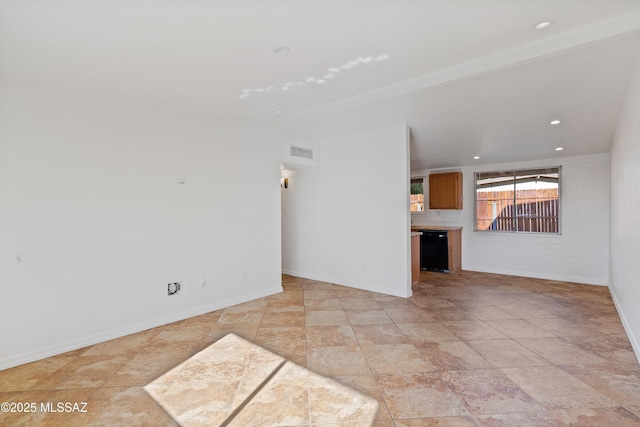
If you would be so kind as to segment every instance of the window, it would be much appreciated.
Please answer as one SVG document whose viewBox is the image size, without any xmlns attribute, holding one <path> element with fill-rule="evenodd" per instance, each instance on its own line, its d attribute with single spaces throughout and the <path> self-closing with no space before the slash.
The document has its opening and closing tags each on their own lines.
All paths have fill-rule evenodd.
<svg viewBox="0 0 640 427">
<path fill-rule="evenodd" d="M 422 177 L 420 178 L 412 178 L 410 182 L 410 210 L 413 214 L 413 212 L 424 212 L 425 208 L 424 197 L 424 178 Z"/>
<path fill-rule="evenodd" d="M 496 172 L 483 172 L 475 174 L 476 190 L 476 231 L 497 231 L 539 233 L 560 233 L 559 208 L 560 167 Z"/>
</svg>

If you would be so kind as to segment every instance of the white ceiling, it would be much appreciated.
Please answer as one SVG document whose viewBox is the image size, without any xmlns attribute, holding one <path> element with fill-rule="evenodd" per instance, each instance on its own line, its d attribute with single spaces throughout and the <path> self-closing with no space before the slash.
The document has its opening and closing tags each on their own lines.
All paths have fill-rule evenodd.
<svg viewBox="0 0 640 427">
<path fill-rule="evenodd" d="M 314 137 L 326 137 L 404 121 L 412 127 L 412 169 L 471 165 L 475 154 L 485 163 L 554 157 L 556 145 L 565 147 L 562 156 L 608 152 L 632 67 L 640 47 L 640 0 L 299 0 L 295 1 L 255 0 L 175 0 L 171 1 L 105 0 L 0 0 L 0 82 L 4 85 L 70 92 L 108 99 L 276 121 L 279 126 L 296 128 Z M 551 18 L 556 24 L 544 31 L 532 30 L 533 24 Z M 286 56 L 272 53 L 279 45 L 291 48 Z M 547 123 L 555 117 L 563 122 L 554 128 Z"/>
</svg>

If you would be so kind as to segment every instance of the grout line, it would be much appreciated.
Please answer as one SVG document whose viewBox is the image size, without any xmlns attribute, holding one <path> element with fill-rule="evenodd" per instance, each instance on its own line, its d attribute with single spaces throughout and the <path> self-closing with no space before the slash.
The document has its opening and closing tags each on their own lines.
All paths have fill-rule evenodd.
<svg viewBox="0 0 640 427">
<path fill-rule="evenodd" d="M 266 377 L 238 407 L 221 423 L 219 427 L 224 427 L 228 425 L 250 402 L 267 384 L 281 369 L 287 362 L 287 359 L 284 359 L 274 370 L 270 375 Z"/>
</svg>

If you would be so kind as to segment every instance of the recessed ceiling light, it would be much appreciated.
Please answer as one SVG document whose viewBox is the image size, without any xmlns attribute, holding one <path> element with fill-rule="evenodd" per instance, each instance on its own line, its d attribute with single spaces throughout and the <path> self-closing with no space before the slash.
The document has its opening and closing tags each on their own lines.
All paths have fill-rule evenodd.
<svg viewBox="0 0 640 427">
<path fill-rule="evenodd" d="M 283 112 L 280 110 L 276 110 L 275 109 L 274 114 L 280 114 Z"/>
<path fill-rule="evenodd" d="M 555 148 L 555 151 L 562 151 L 563 149 L 563 147 L 559 147 Z"/>
<path fill-rule="evenodd" d="M 281 46 L 273 50 L 274 55 L 275 54 L 282 55 L 289 53 L 290 49 L 288 47 L 284 46 Z"/>
<path fill-rule="evenodd" d="M 546 20 L 548 21 L 543 21 L 536 24 L 533 27 L 534 30 L 543 30 L 548 28 L 553 25 L 554 21 L 552 20 Z"/>
<path fill-rule="evenodd" d="M 480 157 L 478 156 L 474 156 L 473 159 L 476 160 L 480 159 Z"/>
<path fill-rule="evenodd" d="M 557 120 L 552 120 L 550 123 L 550 125 L 554 125 L 553 126 L 557 125 L 561 123 L 561 121 L 556 119 Z"/>
</svg>

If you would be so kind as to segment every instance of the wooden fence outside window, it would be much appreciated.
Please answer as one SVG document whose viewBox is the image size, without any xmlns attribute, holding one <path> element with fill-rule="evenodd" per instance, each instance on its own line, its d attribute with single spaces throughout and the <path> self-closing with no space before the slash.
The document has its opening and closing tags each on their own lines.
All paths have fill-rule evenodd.
<svg viewBox="0 0 640 427">
<path fill-rule="evenodd" d="M 476 197 L 476 230 L 482 230 L 559 233 L 559 201 L 557 189 L 533 189 L 531 190 L 516 190 L 514 199 L 514 191 L 478 191 Z"/>
</svg>

